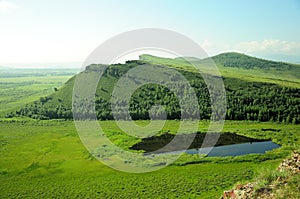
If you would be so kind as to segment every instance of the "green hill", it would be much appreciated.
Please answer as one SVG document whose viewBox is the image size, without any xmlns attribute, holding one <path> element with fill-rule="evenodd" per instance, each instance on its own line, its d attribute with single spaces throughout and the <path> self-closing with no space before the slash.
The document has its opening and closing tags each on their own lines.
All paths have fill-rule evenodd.
<svg viewBox="0 0 300 199">
<path fill-rule="evenodd" d="M 241 79 L 249 81 L 273 83 L 289 87 L 300 87 L 300 65 L 273 61 L 261 59 L 249 56 L 241 53 L 230 52 L 228 53 L 224 53 L 211 57 L 218 67 L 223 77 L 229 77 Z M 198 63 L 198 64 L 205 63 L 208 59 L 186 58 L 177 58 L 173 59 L 167 58 L 162 58 L 149 55 L 141 55 L 140 58 L 142 60 L 154 64 L 160 64 L 167 65 L 173 67 L 187 70 L 191 68 L 191 63 Z M 188 60 L 190 63 L 189 63 L 185 60 Z"/>
<path fill-rule="evenodd" d="M 272 69 L 285 71 L 297 68 L 298 66 L 295 65 L 282 62 L 278 62 L 252 57 L 244 54 L 233 52 L 229 52 L 231 53 L 223 53 L 212 57 L 212 59 L 216 62 L 214 63 L 220 64 L 226 67 L 233 67 L 251 69 L 255 68 L 266 69 Z"/>
<path fill-rule="evenodd" d="M 212 57 L 222 74 L 226 90 L 227 104 L 227 110 L 226 119 L 231 120 L 277 121 L 279 122 L 300 123 L 300 83 L 298 77 L 299 65 L 264 60 L 237 53 L 225 53 Z M 210 119 L 211 115 L 211 107 L 208 89 L 201 75 L 183 58 L 162 58 L 149 55 L 142 55 L 139 60 L 133 61 L 129 61 L 124 64 L 116 64 L 108 66 L 99 82 L 95 96 L 96 110 L 98 119 L 105 120 L 113 119 L 110 99 L 116 83 L 127 71 L 141 64 L 161 65 L 168 66 L 175 69 L 183 75 L 194 89 L 197 96 L 200 109 L 200 116 L 204 119 Z M 14 113 L 7 114 L 7 117 L 26 116 L 39 119 L 50 119 L 59 118 L 72 119 L 72 94 L 74 82 L 76 76 L 74 76 L 61 88 L 54 93 L 22 108 Z M 130 108 L 130 114 L 133 119 L 149 119 L 149 111 L 153 105 L 160 104 L 166 109 L 168 119 L 180 119 L 180 110 L 179 103 L 174 94 L 164 87 L 157 85 L 149 84 L 141 87 L 134 92 L 131 99 Z M 87 117 L 92 112 L 84 106 L 85 102 L 90 99 L 86 98 L 76 105 L 78 111 Z M 97 74 L 97 70 L 100 70 L 103 65 L 90 65 L 79 75 L 92 74 Z M 206 59 L 187 58 L 193 63 L 204 64 Z M 119 104 L 114 104 L 117 108 L 122 109 L 123 99 L 119 99 Z M 170 86 L 182 87 L 183 83 L 179 81 Z M 160 118 L 161 111 L 157 111 L 155 116 Z M 194 109 L 189 113 L 192 118 L 195 113 Z M 173 77 L 164 77 L 170 79 L 170 83 Z M 187 97 L 186 101 L 191 100 Z"/>
</svg>

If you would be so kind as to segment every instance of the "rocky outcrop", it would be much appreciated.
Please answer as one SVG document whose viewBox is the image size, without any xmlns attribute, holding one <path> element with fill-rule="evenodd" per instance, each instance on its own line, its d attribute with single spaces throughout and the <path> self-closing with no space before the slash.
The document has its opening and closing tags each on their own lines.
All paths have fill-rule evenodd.
<svg viewBox="0 0 300 199">
<path fill-rule="evenodd" d="M 234 189 L 226 191 L 223 192 L 223 197 L 222 195 L 221 199 L 254 199 L 252 198 L 261 199 L 271 199 L 276 198 L 275 195 L 276 189 L 274 183 L 272 183 L 266 187 L 257 188 L 258 182 L 251 182 L 253 183 L 241 184 L 237 185 Z M 300 174 L 300 154 L 297 152 L 293 152 L 293 153 L 292 157 L 284 160 L 283 161 L 277 169 L 278 171 L 282 172 L 287 171 L 291 172 L 291 175 L 295 175 Z M 287 183 L 286 179 L 281 179 L 279 176 L 277 180 L 276 179 L 276 184 L 281 184 L 279 185 L 283 186 Z"/>
<path fill-rule="evenodd" d="M 289 159 L 284 160 L 278 168 L 279 171 L 290 171 L 294 174 L 300 174 L 300 154 L 298 152 L 294 152 L 291 158 Z"/>
<path fill-rule="evenodd" d="M 233 189 L 228 191 L 224 191 L 223 196 L 222 195 L 221 199 L 251 199 L 255 198 L 260 199 L 266 199 L 273 198 L 273 194 L 270 191 L 270 189 L 263 188 L 255 191 L 255 186 L 258 184 L 254 182 L 255 183 L 248 183 L 244 185 L 240 184 L 238 185 Z"/>
</svg>

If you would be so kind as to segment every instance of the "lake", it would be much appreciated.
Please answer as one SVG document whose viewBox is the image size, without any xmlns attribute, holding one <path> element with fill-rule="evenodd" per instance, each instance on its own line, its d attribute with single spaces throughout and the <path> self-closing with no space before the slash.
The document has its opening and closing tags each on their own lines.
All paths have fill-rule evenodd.
<svg viewBox="0 0 300 199">
<path fill-rule="evenodd" d="M 218 156 L 237 156 L 249 154 L 262 154 L 273 149 L 279 148 L 281 146 L 271 141 L 264 141 L 262 142 L 253 142 L 237 144 L 213 147 L 211 151 L 208 154 L 209 157 Z M 185 153 L 190 154 L 199 154 L 197 153 L 203 154 L 207 154 L 201 152 L 205 152 L 210 149 L 206 148 L 198 148 L 196 149 L 190 149 L 186 150 Z M 182 151 L 173 151 L 161 153 L 159 154 L 175 154 L 184 152 L 185 151 L 180 150 Z"/>
</svg>

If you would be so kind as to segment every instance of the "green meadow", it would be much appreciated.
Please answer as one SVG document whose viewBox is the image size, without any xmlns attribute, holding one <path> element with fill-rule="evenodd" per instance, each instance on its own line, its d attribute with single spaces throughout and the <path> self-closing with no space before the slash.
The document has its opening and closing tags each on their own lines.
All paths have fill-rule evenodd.
<svg viewBox="0 0 300 199">
<path fill-rule="evenodd" d="M 229 189 L 236 184 L 253 180 L 257 176 L 266 169 L 274 169 L 278 166 L 282 159 L 290 154 L 290 150 L 299 147 L 300 143 L 299 136 L 299 125 L 285 125 L 273 123 L 239 122 L 225 122 L 224 131 L 262 138 L 270 138 L 282 146 L 282 147 L 261 155 L 249 155 L 234 157 L 215 157 L 201 158 L 197 156 L 191 157 L 184 156 L 180 158 L 172 165 L 157 171 L 147 173 L 135 174 L 122 172 L 111 169 L 92 157 L 82 144 L 78 136 L 73 122 L 56 120 L 50 121 L 18 120 L 7 120 L 1 120 L 0 137 L 1 142 L 0 159 L 0 188 L 1 198 L 123 198 L 172 198 L 176 197 L 183 198 L 218 198 L 224 190 Z M 114 133 L 118 130 L 113 121 L 101 121 L 100 125 Z M 165 126 L 163 131 L 173 131 L 179 121 L 171 121 Z M 198 129 L 205 129 L 208 123 L 204 122 Z M 138 124 L 143 125 L 148 121 L 139 121 Z"/>
</svg>

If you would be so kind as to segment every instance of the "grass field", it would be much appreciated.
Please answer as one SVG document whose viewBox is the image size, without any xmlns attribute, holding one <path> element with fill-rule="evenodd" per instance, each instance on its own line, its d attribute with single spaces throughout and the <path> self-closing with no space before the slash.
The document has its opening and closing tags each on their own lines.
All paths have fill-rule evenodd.
<svg viewBox="0 0 300 199">
<path fill-rule="evenodd" d="M 76 69 L 12 69 L 0 69 L 0 117 L 4 116 L 8 113 L 16 110 L 28 103 L 38 100 L 42 96 L 46 96 L 54 91 L 54 88 L 57 88 L 63 85 L 72 75 L 76 74 Z"/>
<path fill-rule="evenodd" d="M 283 146 L 264 155 L 247 155 L 234 158 L 230 157 L 220 158 L 203 158 L 207 161 L 197 164 L 187 164 L 183 166 L 173 165 L 151 173 L 133 174 L 116 171 L 102 164 L 90 156 L 82 144 L 76 132 L 74 123 L 70 121 L 56 121 L 2 120 L 0 131 L 0 188 L 1 198 L 120 198 L 218 198 L 224 189 L 229 189 L 235 184 L 252 180 L 262 171 L 268 169 L 275 169 L 284 157 L 289 154 L 290 149 L 299 147 L 299 125 L 285 125 L 273 123 L 238 122 L 225 122 L 224 131 L 234 132 L 254 137 L 268 137 Z M 112 121 L 102 121 L 101 125 L 113 132 L 118 131 Z M 165 126 L 164 131 L 173 131 L 179 123 L 175 121 L 171 121 Z M 188 163 L 193 158 L 184 156 L 177 161 Z M 148 121 L 139 121 L 139 125 L 144 125 Z M 203 123 L 200 128 L 205 129 L 207 125 Z"/>
</svg>

